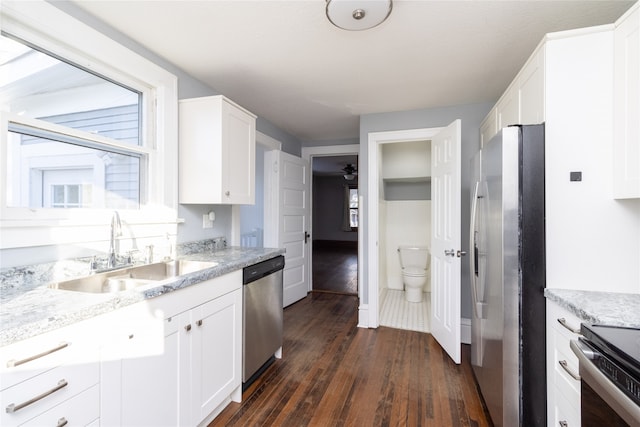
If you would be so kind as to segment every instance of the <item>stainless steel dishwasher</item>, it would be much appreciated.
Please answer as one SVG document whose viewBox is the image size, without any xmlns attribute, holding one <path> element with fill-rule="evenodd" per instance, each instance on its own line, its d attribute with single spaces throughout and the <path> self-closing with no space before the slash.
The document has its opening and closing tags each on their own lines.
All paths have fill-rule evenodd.
<svg viewBox="0 0 640 427">
<path fill-rule="evenodd" d="M 253 382 L 276 358 L 281 356 L 281 350 L 283 339 L 283 288 L 282 275 L 285 261 L 283 255 L 244 268 L 243 277 L 243 389 Z"/>
</svg>

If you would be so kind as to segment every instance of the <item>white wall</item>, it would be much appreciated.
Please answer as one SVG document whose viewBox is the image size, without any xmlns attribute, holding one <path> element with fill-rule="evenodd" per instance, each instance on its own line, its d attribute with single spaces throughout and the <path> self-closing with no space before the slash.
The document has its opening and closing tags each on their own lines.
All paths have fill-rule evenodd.
<svg viewBox="0 0 640 427">
<path fill-rule="evenodd" d="M 429 247 L 431 236 L 431 201 L 412 201 L 388 201 L 384 203 L 386 207 L 385 236 L 386 245 L 384 257 L 380 260 L 380 264 L 386 263 L 387 275 L 386 279 L 387 287 L 391 289 L 403 289 L 399 257 L 397 250 L 400 245 L 423 246 Z"/>
</svg>

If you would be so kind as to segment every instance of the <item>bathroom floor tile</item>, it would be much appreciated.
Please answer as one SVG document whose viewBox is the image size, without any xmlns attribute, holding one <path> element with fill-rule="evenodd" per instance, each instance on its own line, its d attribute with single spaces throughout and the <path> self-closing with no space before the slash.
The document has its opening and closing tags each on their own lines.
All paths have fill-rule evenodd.
<svg viewBox="0 0 640 427">
<path fill-rule="evenodd" d="M 422 332 L 430 332 L 430 327 L 429 323 L 430 317 L 430 293 L 424 293 L 423 301 L 420 303 L 415 303 L 406 301 L 403 290 L 386 289 L 383 293 L 380 315 L 380 325 L 400 329 L 410 330 Z"/>
</svg>

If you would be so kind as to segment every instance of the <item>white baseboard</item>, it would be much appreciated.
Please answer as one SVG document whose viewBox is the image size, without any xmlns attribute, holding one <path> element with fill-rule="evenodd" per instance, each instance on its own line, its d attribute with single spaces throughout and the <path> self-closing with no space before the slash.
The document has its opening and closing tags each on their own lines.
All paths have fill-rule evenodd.
<svg viewBox="0 0 640 427">
<path fill-rule="evenodd" d="M 368 328 L 369 326 L 369 313 L 368 304 L 361 304 L 358 309 L 358 324 L 357 326 L 361 328 Z"/>
<path fill-rule="evenodd" d="M 461 342 L 464 344 L 471 344 L 471 319 L 465 318 L 461 318 Z"/>
</svg>

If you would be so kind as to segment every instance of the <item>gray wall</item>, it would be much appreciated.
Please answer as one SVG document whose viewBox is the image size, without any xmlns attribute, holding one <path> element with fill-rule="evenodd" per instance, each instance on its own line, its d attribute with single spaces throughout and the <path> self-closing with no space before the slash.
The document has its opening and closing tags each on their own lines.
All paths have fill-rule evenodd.
<svg viewBox="0 0 640 427">
<path fill-rule="evenodd" d="M 346 232 L 342 230 L 344 195 L 344 189 L 345 181 L 342 176 L 330 176 L 314 175 L 313 180 L 313 233 L 312 240 L 319 240 L 348 241 L 357 241 L 358 237 L 358 233 L 352 231 Z M 350 181 L 355 184 L 358 182 Z"/>
<path fill-rule="evenodd" d="M 443 127 L 457 119 L 461 119 L 462 125 L 461 151 L 462 181 L 461 207 L 462 211 L 461 249 L 468 252 L 468 225 L 470 214 L 469 202 L 470 194 L 470 185 L 469 166 L 472 156 L 478 151 L 480 142 L 479 127 L 481 122 L 494 104 L 492 103 L 477 104 L 456 106 L 399 112 L 372 114 L 361 116 L 360 125 L 360 191 L 366 200 L 367 196 L 368 156 L 367 135 L 371 132 L 390 131 L 420 128 Z M 471 312 L 468 263 L 463 260 L 462 264 L 461 279 L 462 294 L 461 301 L 461 316 L 467 318 L 471 318 Z M 365 228 L 363 245 L 367 248 L 371 238 L 375 239 L 375 236 L 369 236 Z M 363 289 L 364 305 L 369 303 L 368 286 Z M 366 267 L 362 283 L 369 283 Z M 365 252 L 363 259 L 364 265 L 368 265 L 368 257 Z M 363 212 L 363 224 L 367 222 L 366 212 Z"/>
</svg>

